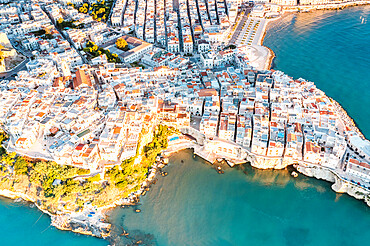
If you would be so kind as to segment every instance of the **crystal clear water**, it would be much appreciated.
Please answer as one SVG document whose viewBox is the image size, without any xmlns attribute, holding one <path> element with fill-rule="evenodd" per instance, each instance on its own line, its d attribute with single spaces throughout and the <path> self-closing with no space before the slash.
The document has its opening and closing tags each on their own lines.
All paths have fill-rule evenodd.
<svg viewBox="0 0 370 246">
<path fill-rule="evenodd" d="M 345 9 L 340 11 L 319 11 L 286 16 L 279 21 L 271 23 L 271 27 L 265 37 L 264 44 L 275 52 L 274 69 L 280 70 L 295 78 L 301 77 L 315 82 L 316 86 L 340 103 L 357 124 L 366 137 L 370 139 L 370 125 L 368 121 L 370 117 L 370 78 L 369 74 L 370 68 L 370 6 L 364 6 Z"/>
<path fill-rule="evenodd" d="M 159 177 L 157 182 L 142 200 L 142 204 L 137 207 L 143 211 L 135 214 L 133 207 L 115 209 L 110 217 L 114 225 L 113 239 L 118 245 L 140 241 L 147 245 L 320 245 L 366 245 L 370 240 L 370 210 L 364 203 L 346 195 L 333 193 L 328 182 L 317 180 L 300 175 L 295 179 L 291 177 L 288 171 L 256 170 L 247 165 L 232 169 L 225 170 L 225 174 L 221 175 L 200 159 L 193 159 L 191 151 L 183 151 L 171 158 L 167 177 Z M 275 67 L 295 77 L 303 77 L 316 82 L 317 86 L 342 104 L 359 125 L 360 129 L 369 137 L 370 129 L 367 119 L 370 115 L 369 107 L 370 35 L 370 24 L 361 24 L 362 18 L 369 19 L 370 6 L 337 11 L 317 12 L 286 17 L 272 26 L 265 38 L 265 44 L 276 52 Z M 1 245 L 108 245 L 107 241 L 63 231 L 50 227 L 50 219 L 35 208 L 31 208 L 21 203 L 14 203 L 7 199 L 0 199 L 0 227 Z M 129 233 L 128 239 L 120 235 L 124 227 Z"/>
<path fill-rule="evenodd" d="M 1 240 L 0 245 L 35 245 L 39 246 L 48 245 L 69 246 L 92 245 L 96 246 L 103 245 L 107 245 L 107 242 L 103 240 L 88 236 L 82 235 L 67 231 L 60 231 L 50 225 L 50 218 L 48 215 L 44 214 L 35 207 L 31 208 L 29 203 L 14 203 L 12 200 L 4 198 L 0 198 L 0 236 Z"/>
<path fill-rule="evenodd" d="M 317 180 L 300 175 L 297 179 L 292 178 L 287 171 L 256 170 L 246 165 L 243 170 L 229 169 L 222 175 L 217 174 L 213 169 L 198 158 L 194 160 L 190 152 L 182 152 L 171 158 L 171 164 L 166 170 L 170 174 L 166 177 L 160 177 L 158 182 L 142 200 L 141 213 L 135 213 L 134 208 L 116 209 L 111 217 L 119 232 L 123 227 L 130 233 L 129 238 L 115 240 L 124 243 L 140 240 L 147 244 L 168 245 L 361 245 L 370 240 L 370 234 L 366 230 L 370 225 L 370 209 L 362 202 L 343 194 L 337 194 L 332 191 L 328 182 Z M 370 115 L 369 98 L 370 80 L 370 26 L 367 22 L 370 16 L 370 6 L 366 6 L 338 11 L 321 11 L 303 14 L 290 15 L 273 24 L 266 35 L 264 44 L 273 49 L 276 55 L 274 67 L 296 78 L 302 77 L 311 80 L 329 96 L 341 103 L 366 136 L 370 137 L 370 127 L 367 121 Z"/>
<path fill-rule="evenodd" d="M 248 165 L 226 169 L 224 174 L 219 174 L 209 165 L 198 157 L 193 158 L 191 151 L 183 151 L 170 158 L 170 165 L 165 169 L 169 174 L 165 177 L 159 177 L 158 181 L 142 199 L 141 212 L 136 214 L 133 207 L 116 209 L 111 215 L 111 219 L 117 227 L 118 232 L 124 228 L 129 232 L 129 238 L 134 242 L 140 240 L 147 245 L 329 245 L 359 245 L 370 240 L 370 233 L 365 232 L 370 226 L 370 209 L 362 202 L 343 194 L 337 194 L 332 191 L 328 182 L 317 180 L 300 175 L 296 178 L 292 178 L 288 170 L 261 170 L 252 168 Z M 119 242 L 123 243 L 131 242 L 125 238 Z"/>
</svg>

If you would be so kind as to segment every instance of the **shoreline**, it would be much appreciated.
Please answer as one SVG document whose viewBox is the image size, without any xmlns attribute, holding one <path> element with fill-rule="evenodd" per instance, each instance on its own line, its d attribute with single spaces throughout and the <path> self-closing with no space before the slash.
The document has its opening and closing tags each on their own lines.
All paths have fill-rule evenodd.
<svg viewBox="0 0 370 246">
<path fill-rule="evenodd" d="M 281 19 L 284 16 L 279 16 L 279 17 L 272 19 L 266 20 L 267 22 L 264 27 L 263 29 L 263 33 L 258 42 L 259 45 L 267 49 L 268 51 L 268 55 L 266 58 L 264 69 L 265 70 L 270 70 L 274 59 L 276 56 L 273 50 L 270 48 L 264 45 L 264 40 L 268 30 L 271 28 L 271 23 L 275 22 Z"/>
<path fill-rule="evenodd" d="M 274 59 L 276 55 L 272 49 L 264 45 L 264 39 L 266 34 L 271 28 L 271 24 L 279 20 L 285 16 L 293 14 L 299 14 L 310 13 L 314 11 L 325 11 L 342 10 L 346 8 L 350 8 L 354 7 L 370 5 L 370 1 L 358 1 L 356 2 L 335 3 L 331 4 L 309 5 L 289 6 L 291 8 L 287 9 L 283 9 L 288 7 L 288 6 L 282 6 L 281 4 L 282 10 L 282 14 L 278 17 L 271 19 L 266 19 L 267 23 L 265 25 L 262 37 L 259 41 L 259 45 L 268 49 L 269 51 L 269 55 L 266 60 L 266 65 L 265 63 L 266 70 L 270 70 Z"/>
<path fill-rule="evenodd" d="M 338 173 L 336 171 L 318 164 L 309 163 L 304 161 L 292 160 L 284 160 L 284 157 L 278 157 L 258 156 L 252 153 L 247 154 L 247 160 L 240 162 L 242 160 L 233 159 L 229 156 L 221 155 L 216 155 L 214 152 L 209 158 L 209 154 L 203 150 L 206 147 L 196 144 L 192 146 L 185 146 L 169 153 L 165 156 L 169 157 L 178 152 L 184 150 L 189 149 L 193 151 L 193 154 L 201 158 L 213 166 L 217 167 L 216 163 L 218 159 L 224 159 L 229 165 L 232 168 L 240 164 L 249 163 L 253 168 L 268 170 L 266 169 L 281 170 L 291 166 L 300 173 L 306 176 L 324 180 L 332 183 L 331 187 L 334 192 L 339 193 L 345 193 L 359 200 L 364 200 L 365 204 L 370 207 L 370 190 L 365 188 L 350 181 L 343 177 Z M 212 140 L 211 142 L 218 141 L 219 140 Z M 228 144 L 237 144 L 231 142 Z"/>
<path fill-rule="evenodd" d="M 37 202 L 26 194 L 21 192 L 17 192 L 3 189 L 5 190 L 0 190 L 0 195 L 9 198 L 13 200 L 19 198 L 32 203 L 42 212 L 48 214 L 51 218 L 51 224 L 61 230 L 70 230 L 77 233 L 94 236 L 102 238 L 109 238 L 109 235 L 105 236 L 101 233 L 95 233 L 94 229 L 99 230 L 102 228 L 95 227 L 93 224 L 82 223 L 88 227 L 79 226 L 71 228 L 67 222 L 78 223 L 74 218 L 69 217 L 65 214 L 52 214 L 38 206 Z M 286 166 L 290 165 L 294 166 L 296 170 L 304 175 L 326 180 L 335 183 L 331 186 L 335 192 L 342 193 L 346 193 L 358 199 L 363 199 L 370 207 L 370 200 L 369 193 L 361 195 L 357 193 L 359 188 L 363 188 L 344 180 L 336 173 L 331 170 L 324 170 L 330 172 L 334 177 L 334 178 L 329 175 L 323 176 L 319 173 L 312 171 L 320 168 L 324 168 L 315 165 L 311 166 L 305 166 L 301 163 L 291 163 Z M 108 205 L 98 208 L 99 212 L 105 218 L 107 217 L 107 213 L 118 206 L 133 206 L 137 205 L 139 199 L 154 182 L 155 185 L 156 176 L 166 164 L 164 162 L 155 162 L 148 173 L 147 177 L 143 182 L 140 189 L 130 194 L 125 198 L 119 199 Z M 278 20 L 281 18 L 278 18 L 267 21 L 261 40 L 261 45 L 269 50 L 269 55 L 266 62 L 267 68 L 265 69 L 269 70 L 275 57 L 273 50 L 263 44 L 265 36 L 270 27 L 268 25 L 273 22 Z M 355 121 L 350 117 L 341 105 L 332 98 L 328 97 L 337 108 L 337 110 L 343 114 L 342 119 L 353 124 L 344 124 L 351 126 L 364 138 L 364 136 L 356 125 Z M 250 161 L 251 165 L 260 169 L 266 169 L 263 167 L 259 167 L 257 162 Z M 170 150 L 167 156 L 170 156 L 181 150 L 176 148 L 171 152 Z M 206 160 L 203 155 L 197 155 L 202 153 L 194 151 L 194 154 Z M 224 159 L 229 160 L 229 156 L 225 156 Z M 272 169 L 278 169 L 280 168 L 270 167 Z M 185 149 L 193 148 L 188 146 Z M 351 5 L 348 7 L 356 6 L 358 5 Z M 266 160 L 266 158 L 262 158 L 261 159 Z M 92 229 L 90 231 L 85 229 Z M 105 223 L 110 225 L 110 223 Z"/>
<path fill-rule="evenodd" d="M 366 0 L 364 1 L 351 1 L 340 3 L 317 4 L 315 5 L 308 5 L 288 6 L 281 6 L 284 8 L 289 12 L 295 11 L 303 13 L 306 13 L 311 11 L 324 10 L 342 10 L 345 8 L 360 6 L 370 5 L 370 1 Z"/>
<path fill-rule="evenodd" d="M 264 44 L 264 39 L 267 33 L 271 28 L 272 24 L 289 15 L 298 13 L 299 14 L 310 13 L 308 12 L 284 12 L 282 15 L 274 19 L 269 20 L 266 24 L 264 32 L 260 41 L 260 45 L 268 49 L 269 53 L 268 58 L 267 56 L 265 67 L 267 68 L 264 70 L 271 70 L 271 67 L 273 63 L 273 61 L 276 57 L 276 55 L 273 50 L 265 45 Z M 342 115 L 346 120 L 352 127 L 353 131 L 357 132 L 361 137 L 363 139 L 367 139 L 361 131 L 358 125 L 354 119 L 348 115 L 347 111 L 345 110 L 341 104 L 331 97 L 327 96 L 325 92 L 324 93 L 329 99 L 336 107 L 339 113 L 340 111 Z M 370 5 L 370 1 L 365 1 L 366 2 L 365 4 L 355 5 L 351 4 L 345 6 L 350 7 L 363 6 Z M 326 10 L 336 10 L 334 9 L 314 9 L 315 11 Z"/>
<path fill-rule="evenodd" d="M 28 202 L 36 206 L 37 209 L 49 216 L 51 220 L 50 224 L 59 230 L 70 231 L 80 234 L 101 238 L 109 241 L 111 225 L 108 219 L 110 211 L 120 206 L 136 206 L 140 201 L 140 196 L 144 195 L 150 189 L 151 185 L 156 183 L 158 173 L 161 173 L 161 169 L 167 165 L 165 157 L 164 159 L 155 162 L 150 169 L 146 178 L 140 185 L 140 189 L 131 193 L 126 197 L 120 198 L 109 204 L 95 209 L 87 208 L 79 212 L 59 211 L 55 214 L 48 211 L 42 208 L 37 204 L 37 200 L 22 192 L 12 191 L 8 189 L 0 189 L 0 196 L 10 199 L 14 202 L 18 199 L 22 199 L 23 201 Z M 96 224 L 94 220 L 84 214 L 87 212 L 93 212 L 98 216 L 99 224 Z"/>
<path fill-rule="evenodd" d="M 276 58 L 276 55 L 274 51 L 269 47 L 265 45 L 264 44 L 264 40 L 267 33 L 271 28 L 273 23 L 274 23 L 287 16 L 293 14 L 297 12 L 283 12 L 279 17 L 272 19 L 268 20 L 268 21 L 265 25 L 263 34 L 261 39 L 259 43 L 259 45 L 268 49 L 269 53 L 269 54 L 266 60 L 265 66 L 266 70 L 270 70 L 274 59 Z"/>
<path fill-rule="evenodd" d="M 251 153 L 248 159 L 244 161 L 233 159 L 228 156 L 218 155 L 208 159 L 209 153 L 203 151 L 204 147 L 194 142 L 189 142 L 185 144 L 181 143 L 177 146 L 171 145 L 172 149 L 171 151 L 164 150 L 160 161 L 156 161 L 150 170 L 147 177 L 143 182 L 140 189 L 130 194 L 125 198 L 117 200 L 111 204 L 98 208 L 97 212 L 101 214 L 105 221 L 105 227 L 103 228 L 91 223 L 83 221 L 79 221 L 74 217 L 68 214 L 53 214 L 39 206 L 36 201 L 24 193 L 1 189 L 0 196 L 15 200 L 20 198 L 35 205 L 40 211 L 50 216 L 51 220 L 51 225 L 61 230 L 71 231 L 77 233 L 101 238 L 109 241 L 111 224 L 109 220 L 109 212 L 119 206 L 137 206 L 140 200 L 140 196 L 144 195 L 149 190 L 150 186 L 156 183 L 158 173 L 161 173 L 162 169 L 167 165 L 166 160 L 180 151 L 188 149 L 192 150 L 193 154 L 208 162 L 214 167 L 217 159 L 225 159 L 231 168 L 239 164 L 245 163 L 249 163 L 252 167 L 260 169 L 273 169 L 280 170 L 290 166 L 300 173 L 306 176 L 324 180 L 332 183 L 331 187 L 334 192 L 339 193 L 345 193 L 359 200 L 363 200 L 370 208 L 370 191 L 362 187 L 352 183 L 344 179 L 337 173 L 325 167 L 314 164 L 307 163 L 303 161 L 295 161 L 287 163 L 281 162 L 282 165 L 275 165 L 279 158 L 271 157 L 259 157 Z M 84 211 L 75 214 L 76 217 Z M 211 140 L 214 142 L 219 140 Z M 265 164 L 262 167 L 261 163 Z M 266 163 L 271 165 L 265 165 Z"/>
</svg>

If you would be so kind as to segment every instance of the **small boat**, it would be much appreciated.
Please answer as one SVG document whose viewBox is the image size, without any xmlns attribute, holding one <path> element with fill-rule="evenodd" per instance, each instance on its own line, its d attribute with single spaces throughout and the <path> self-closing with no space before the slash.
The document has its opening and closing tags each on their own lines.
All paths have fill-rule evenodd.
<svg viewBox="0 0 370 246">
<path fill-rule="evenodd" d="M 298 178 L 298 173 L 294 171 L 291 173 L 292 176 L 296 178 L 297 176 Z"/>
<path fill-rule="evenodd" d="M 167 176 L 169 174 L 166 172 L 162 172 L 161 175 L 163 176 Z"/>
<path fill-rule="evenodd" d="M 136 209 L 135 212 L 138 213 L 142 211 L 140 209 Z"/>
<path fill-rule="evenodd" d="M 181 160 L 181 163 L 184 163 L 184 160 Z"/>
</svg>

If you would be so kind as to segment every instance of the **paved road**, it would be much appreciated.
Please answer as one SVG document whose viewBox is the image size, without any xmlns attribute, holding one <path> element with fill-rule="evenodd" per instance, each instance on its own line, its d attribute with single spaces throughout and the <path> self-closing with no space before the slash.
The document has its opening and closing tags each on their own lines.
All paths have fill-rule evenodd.
<svg viewBox="0 0 370 246">
<path fill-rule="evenodd" d="M 31 60 L 28 58 L 21 63 L 14 69 L 11 70 L 7 72 L 0 73 L 0 79 L 7 79 L 11 77 L 16 75 L 18 72 L 22 70 L 26 70 L 26 64 Z"/>
<path fill-rule="evenodd" d="M 224 5 L 226 14 L 229 18 L 228 6 L 227 5 L 227 0 L 224 0 Z"/>
<path fill-rule="evenodd" d="M 164 11 L 164 17 L 163 15 L 164 20 L 165 36 L 165 49 L 168 50 L 168 42 L 167 27 L 167 22 L 166 24 L 167 18 L 166 11 Z M 164 0 L 164 10 L 166 10 L 166 0 Z"/>
<path fill-rule="evenodd" d="M 107 25 L 111 26 L 111 17 L 113 12 L 114 6 L 115 8 L 116 2 L 118 0 L 114 0 L 110 10 L 109 17 L 108 15 L 107 22 L 106 21 Z"/>
<path fill-rule="evenodd" d="M 148 0 L 145 0 L 145 4 L 144 17 L 143 32 L 143 40 L 146 41 L 146 28 L 147 16 Z"/>
<path fill-rule="evenodd" d="M 218 26 L 220 24 L 219 15 L 218 11 L 217 0 L 214 0 L 214 5 L 216 6 L 214 6 L 216 14 L 216 19 Z"/>
<path fill-rule="evenodd" d="M 136 28 L 136 19 L 138 7 L 138 0 L 135 0 L 135 5 L 136 3 L 134 13 L 134 25 Z M 128 0 L 127 1 L 128 3 Z"/>
<path fill-rule="evenodd" d="M 194 31 L 193 29 L 191 17 L 190 11 L 189 0 L 186 0 L 187 8 L 188 19 L 189 21 L 191 34 L 193 42 L 193 51 L 196 50 L 195 43 L 196 45 Z"/>
<path fill-rule="evenodd" d="M 183 49 L 183 40 L 182 29 L 181 20 L 181 16 L 179 8 L 179 4 L 178 0 L 174 0 L 173 4 L 174 8 L 174 10 L 175 10 L 177 14 L 178 24 L 178 35 L 180 52 L 181 52 L 185 51 Z"/>
<path fill-rule="evenodd" d="M 154 0 L 154 44 L 157 44 L 157 2 L 158 1 Z"/>
<path fill-rule="evenodd" d="M 63 30 L 59 29 L 58 28 L 53 21 L 53 20 L 50 15 L 48 11 L 46 11 L 45 7 L 42 7 L 42 9 L 47 15 L 50 20 L 56 29 L 57 29 L 64 39 L 65 39 L 69 42 L 71 47 L 77 52 L 82 59 L 85 64 L 89 64 L 89 62 L 81 53 L 75 46 L 71 39 L 70 38 L 68 34 L 64 34 Z"/>
<path fill-rule="evenodd" d="M 243 23 L 245 23 L 248 19 L 248 15 L 251 11 L 251 7 L 247 7 L 245 10 L 244 14 L 239 22 L 237 27 L 234 32 L 232 37 L 229 42 L 229 46 L 231 44 L 235 44 L 236 41 L 238 37 L 242 30 Z"/>
<path fill-rule="evenodd" d="M 121 26 L 124 26 L 124 17 L 128 3 L 128 0 L 126 0 L 124 7 L 121 14 Z"/>
<path fill-rule="evenodd" d="M 199 22 L 201 27 L 202 27 L 202 31 L 204 31 L 202 20 L 199 7 L 199 3 L 198 0 L 195 0 L 197 10 Z"/>
<path fill-rule="evenodd" d="M 209 10 L 208 1 L 209 0 L 204 0 L 205 6 L 206 4 L 206 9 L 208 17 L 210 24 L 211 26 L 212 24 L 212 22 Z"/>
</svg>

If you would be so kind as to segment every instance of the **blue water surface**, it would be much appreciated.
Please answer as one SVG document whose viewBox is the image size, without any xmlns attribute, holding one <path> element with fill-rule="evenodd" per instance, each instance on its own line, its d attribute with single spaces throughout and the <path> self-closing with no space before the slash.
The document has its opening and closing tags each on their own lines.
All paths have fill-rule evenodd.
<svg viewBox="0 0 370 246">
<path fill-rule="evenodd" d="M 292 178 L 288 170 L 262 170 L 251 168 L 248 164 L 235 168 L 225 169 L 225 174 L 219 174 L 209 165 L 197 157 L 193 158 L 191 151 L 183 151 L 170 158 L 170 164 L 166 169 L 168 176 L 164 177 L 158 177 L 158 181 L 145 196 L 138 207 L 121 208 L 114 210 L 110 217 L 117 230 L 118 234 L 124 229 L 129 232 L 128 240 L 126 237 L 116 238 L 115 243 L 122 245 L 139 241 L 147 245 L 274 245 L 278 246 L 313 245 L 359 245 L 370 240 L 370 233 L 366 233 L 366 228 L 370 228 L 370 210 L 365 203 L 343 194 L 337 194 L 331 190 L 330 183 L 301 175 L 297 178 Z M 142 209 L 140 213 L 135 212 L 136 208 Z"/>
<path fill-rule="evenodd" d="M 142 200 L 141 213 L 135 213 L 133 208 L 116 209 L 110 217 L 119 231 L 124 228 L 130 232 L 129 238 L 121 237 L 115 241 L 122 243 L 141 241 L 148 245 L 314 245 L 360 245 L 370 241 L 370 235 L 365 228 L 370 228 L 370 210 L 364 203 L 344 194 L 337 194 L 332 191 L 330 183 L 309 178 L 301 175 L 296 179 L 292 178 L 288 171 L 255 170 L 246 165 L 243 170 L 231 169 L 220 175 L 198 158 L 194 159 L 191 153 L 181 152 L 171 159 L 167 177 L 160 177 L 158 182 Z M 370 25 L 369 20 L 370 6 L 347 8 L 341 11 L 321 11 L 284 16 L 280 21 L 273 23 L 265 38 L 264 44 L 274 50 L 276 57 L 274 67 L 296 78 L 302 77 L 312 81 L 329 96 L 338 101 L 355 121 L 365 136 L 370 137 L 370 124 L 366 121 L 370 120 L 370 75 Z"/>
<path fill-rule="evenodd" d="M 370 210 L 364 203 L 346 195 L 334 193 L 330 188 L 331 184 L 301 175 L 295 179 L 291 177 L 289 171 L 256 170 L 247 165 L 232 169 L 225 170 L 225 174 L 221 175 L 200 159 L 194 158 L 190 151 L 184 151 L 170 158 L 170 166 L 165 169 L 170 174 L 165 177 L 159 177 L 158 181 L 141 201 L 140 213 L 135 212 L 133 207 L 115 209 L 110 216 L 113 226 L 113 230 L 111 242 L 58 230 L 49 226 L 51 220 L 35 208 L 0 198 L 0 235 L 2 239 L 1 245 L 104 245 L 110 244 L 123 245 L 138 242 L 148 245 L 312 245 L 366 245 L 370 240 Z M 275 61 L 275 69 L 279 69 L 296 78 L 301 77 L 314 81 L 317 86 L 344 106 L 366 136 L 370 137 L 370 127 L 367 121 L 370 117 L 369 101 L 370 77 L 370 26 L 369 21 L 370 5 L 337 11 L 324 11 L 286 16 L 278 22 L 272 25 L 265 38 L 265 44 L 274 50 L 277 57 Z M 130 233 L 127 237 L 121 235 L 124 229 Z"/>
<path fill-rule="evenodd" d="M 45 245 L 66 246 L 92 245 L 97 246 L 109 244 L 106 241 L 89 236 L 82 235 L 67 231 L 61 231 L 51 226 L 50 225 L 50 218 L 48 215 L 44 214 L 35 207 L 30 208 L 30 203 L 21 202 L 17 203 L 9 199 L 4 198 L 0 198 L 0 235 L 1 241 L 0 245 L 18 245 L 41 246 Z"/>
<path fill-rule="evenodd" d="M 370 64 L 370 6 L 362 6 L 336 11 L 319 11 L 308 13 L 293 14 L 285 16 L 279 21 L 272 23 L 264 39 L 264 44 L 273 50 L 276 55 L 273 68 L 280 70 L 295 78 L 301 77 L 312 81 L 329 96 L 338 101 L 355 121 L 366 137 L 370 138 Z"/>
</svg>

